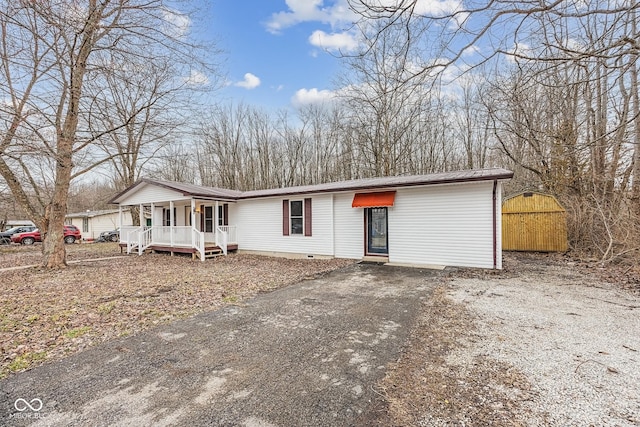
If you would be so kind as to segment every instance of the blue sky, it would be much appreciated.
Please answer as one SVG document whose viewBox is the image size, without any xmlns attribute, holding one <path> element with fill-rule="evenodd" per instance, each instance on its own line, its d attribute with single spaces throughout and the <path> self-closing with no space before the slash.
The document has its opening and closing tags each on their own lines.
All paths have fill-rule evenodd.
<svg viewBox="0 0 640 427">
<path fill-rule="evenodd" d="M 346 0 L 210 0 L 210 22 L 206 22 L 208 35 L 213 38 L 226 53 L 224 67 L 228 80 L 226 86 L 216 94 L 218 99 L 262 107 L 270 110 L 300 106 L 329 99 L 338 88 L 333 84 L 341 69 L 341 60 L 337 57 L 340 52 L 351 53 L 358 48 L 358 35 L 352 23 L 359 18 L 349 8 Z M 414 4 L 416 14 L 426 16 L 443 16 L 462 9 L 462 0 L 419 0 Z M 396 5 L 397 0 L 375 0 L 380 4 Z M 475 46 L 464 55 L 467 59 L 474 56 L 477 51 Z M 458 74 L 455 67 L 450 67 L 448 73 L 452 75 Z M 461 14 L 457 16 L 461 24 L 467 15 Z M 428 60 L 437 58 L 422 58 Z"/>
<path fill-rule="evenodd" d="M 224 67 L 228 79 L 226 87 L 217 94 L 218 98 L 272 109 L 295 106 L 330 96 L 330 91 L 333 87 L 332 82 L 340 68 L 340 61 L 329 53 L 340 49 L 347 50 L 355 46 L 351 34 L 347 32 L 354 17 L 346 8 L 346 0 L 242 0 L 232 1 L 218 0 L 213 2 L 209 14 L 213 17 L 208 31 L 226 53 Z"/>
</svg>

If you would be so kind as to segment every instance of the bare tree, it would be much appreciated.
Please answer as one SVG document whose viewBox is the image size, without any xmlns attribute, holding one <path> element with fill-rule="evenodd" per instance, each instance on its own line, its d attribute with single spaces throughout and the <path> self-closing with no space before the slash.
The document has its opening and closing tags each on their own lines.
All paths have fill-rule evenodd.
<svg viewBox="0 0 640 427">
<path fill-rule="evenodd" d="M 437 3 L 418 0 L 402 0 L 391 2 L 376 0 L 348 0 L 351 9 L 362 18 L 362 34 L 373 45 L 376 40 L 399 30 L 406 32 L 406 37 L 397 40 L 406 51 L 415 46 L 422 46 L 422 56 L 415 59 L 412 77 L 425 74 L 433 75 L 442 72 L 452 65 L 464 63 L 469 69 L 498 57 L 507 56 L 524 60 L 540 60 L 542 55 L 549 63 L 598 57 L 612 59 L 623 57 L 639 48 L 638 39 L 620 30 L 625 26 L 627 16 L 634 16 L 640 5 L 637 1 L 627 0 L 613 3 L 606 1 L 594 1 L 588 2 L 555 0 L 548 2 L 505 0 L 489 0 L 467 3 L 459 1 Z M 600 38 L 609 40 L 606 44 L 586 44 L 576 43 L 572 36 L 589 20 L 598 22 Z M 543 40 L 539 48 L 532 48 L 532 39 Z M 473 60 L 467 55 L 472 52 L 476 53 Z M 381 25 L 369 25 L 370 22 L 381 22 Z"/>
<path fill-rule="evenodd" d="M 107 134 L 125 128 L 127 124 L 145 110 L 146 104 L 129 116 L 128 121 L 97 126 L 97 119 L 103 112 L 97 107 L 106 95 L 98 91 L 88 91 L 87 83 L 107 74 L 113 74 L 119 60 L 136 57 L 150 64 L 165 62 L 168 57 L 176 64 L 183 64 L 181 72 L 188 72 L 190 66 L 201 67 L 190 71 L 208 72 L 200 56 L 201 50 L 188 38 L 189 16 L 169 7 L 163 0 L 138 1 L 90 0 L 82 4 L 69 0 L 56 2 L 10 1 L 0 1 L 0 54 L 2 58 L 0 77 L 2 96 L 10 101 L 1 106 L 2 134 L 0 145 L 0 174 L 7 183 L 16 199 L 44 234 L 43 265 L 54 268 L 64 266 L 66 257 L 62 234 L 71 180 L 103 162 L 108 161 L 108 157 L 87 162 L 91 157 L 90 149 Z M 51 167 L 53 179 L 39 178 L 34 171 L 34 163 Z M 137 74 L 137 70 L 121 70 L 119 77 L 125 79 Z M 191 77 L 189 73 L 175 76 L 175 81 Z"/>
<path fill-rule="evenodd" d="M 362 54 L 345 59 L 347 71 L 340 82 L 343 87 L 342 97 L 349 116 L 349 122 L 357 136 L 356 141 L 360 154 L 365 158 L 365 163 L 360 165 L 364 176 L 385 176 L 402 174 L 412 172 L 410 162 L 413 148 L 410 143 L 410 136 L 424 118 L 429 109 L 430 87 L 434 82 L 425 77 L 410 79 L 413 58 L 416 52 L 413 46 L 402 42 L 411 32 L 404 26 L 387 26 L 386 22 L 382 21 L 376 24 L 389 29 L 378 33 L 378 38 L 366 39 Z"/>
</svg>

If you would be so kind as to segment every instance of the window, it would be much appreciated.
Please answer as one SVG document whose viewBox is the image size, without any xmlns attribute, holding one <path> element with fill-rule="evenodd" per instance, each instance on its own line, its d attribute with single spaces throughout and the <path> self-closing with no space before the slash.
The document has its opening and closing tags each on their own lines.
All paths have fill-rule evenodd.
<svg viewBox="0 0 640 427">
<path fill-rule="evenodd" d="M 83 231 L 84 233 L 88 233 L 89 231 L 89 218 L 87 217 L 83 217 Z"/>
<path fill-rule="evenodd" d="M 188 226 L 190 226 L 192 225 L 191 206 L 186 206 L 185 205 L 184 210 L 185 223 L 188 222 Z"/>
<path fill-rule="evenodd" d="M 283 236 L 294 235 L 303 235 L 308 237 L 312 236 L 312 198 L 306 198 L 303 200 L 283 200 Z"/>
<path fill-rule="evenodd" d="M 214 218 L 214 211 L 213 206 L 205 206 L 204 209 L 204 231 L 207 232 L 213 232 Z"/>
<path fill-rule="evenodd" d="M 290 201 L 290 218 L 291 234 L 303 234 L 303 226 L 304 222 L 303 211 L 303 202 L 300 200 Z"/>
<path fill-rule="evenodd" d="M 228 209 L 229 205 L 225 203 L 218 206 L 218 226 L 225 226 L 229 225 L 228 222 Z"/>
<path fill-rule="evenodd" d="M 171 210 L 168 208 L 163 208 L 163 226 L 170 226 L 171 224 Z M 176 221 L 177 213 L 175 206 L 173 212 L 174 225 L 173 223 L 174 227 L 176 225 Z"/>
</svg>

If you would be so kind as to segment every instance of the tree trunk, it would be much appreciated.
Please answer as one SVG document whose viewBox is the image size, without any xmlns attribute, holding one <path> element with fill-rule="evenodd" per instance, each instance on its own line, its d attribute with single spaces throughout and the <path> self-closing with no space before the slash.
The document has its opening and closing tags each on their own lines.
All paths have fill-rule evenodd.
<svg viewBox="0 0 640 427">
<path fill-rule="evenodd" d="M 46 221 L 47 228 L 43 238 L 43 265 L 48 268 L 66 268 L 66 250 L 64 244 L 64 223 L 67 210 L 68 195 L 71 179 L 74 142 L 79 120 L 79 108 L 83 84 L 87 68 L 87 60 L 94 46 L 94 35 L 101 16 L 101 10 L 96 9 L 96 0 L 89 0 L 89 14 L 83 31 L 80 47 L 74 62 L 70 64 L 70 78 L 69 97 L 62 127 L 57 136 L 56 176 L 53 199 L 48 209 Z"/>
<path fill-rule="evenodd" d="M 631 201 L 633 209 L 635 215 L 640 215 L 640 92 L 638 85 L 638 54 L 636 49 L 636 53 L 632 57 L 632 63 L 630 68 L 631 74 L 631 95 L 633 103 L 633 120 L 634 124 L 633 133 L 633 153 L 632 162 L 633 166 L 632 175 L 632 182 Z M 632 31 L 634 38 L 637 34 L 635 10 L 632 14 Z"/>
</svg>

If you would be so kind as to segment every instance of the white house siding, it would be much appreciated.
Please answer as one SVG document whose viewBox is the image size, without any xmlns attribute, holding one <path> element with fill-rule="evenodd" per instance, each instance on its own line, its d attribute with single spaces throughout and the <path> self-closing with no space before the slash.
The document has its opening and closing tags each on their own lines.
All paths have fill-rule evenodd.
<svg viewBox="0 0 640 427">
<path fill-rule="evenodd" d="M 126 200 L 122 201 L 122 205 L 132 205 L 156 203 L 165 203 L 169 201 L 186 200 L 190 200 L 191 196 L 185 196 L 179 192 L 162 187 L 145 183 L 141 185 L 139 189 L 132 194 L 129 195 Z"/>
<path fill-rule="evenodd" d="M 120 226 L 119 221 L 119 216 L 118 212 L 114 212 L 114 213 L 92 216 L 88 218 L 88 231 L 84 231 L 83 224 L 84 222 L 83 217 L 74 217 L 70 218 L 70 223 L 78 228 L 81 232 L 82 238 L 86 240 L 91 239 L 97 239 L 102 232 L 114 230 Z M 132 220 L 131 215 L 129 211 L 125 211 L 123 214 L 124 225 L 132 225 Z"/>
<path fill-rule="evenodd" d="M 399 189 L 396 194 L 395 203 L 389 210 L 389 261 L 393 263 L 432 264 L 489 268 L 493 268 L 493 210 L 492 201 L 493 181 L 485 182 L 429 186 L 418 188 Z M 500 233 L 500 214 L 498 209 L 496 229 Z M 501 268 L 500 252 L 501 248 L 498 246 L 498 268 Z M 497 245 L 501 242 L 499 233 L 496 238 Z M 500 185 L 496 193 L 500 195 Z M 496 205 L 500 207 L 499 197 Z"/>
<path fill-rule="evenodd" d="M 238 219 L 239 211 L 238 207 L 238 203 L 229 203 L 228 206 L 228 217 L 229 225 L 235 226 L 237 227 L 239 223 Z"/>
<path fill-rule="evenodd" d="M 95 217 L 89 219 L 89 223 L 91 238 L 97 239 L 102 232 L 114 230 L 120 226 L 119 221 L 119 215 L 117 212 L 112 214 L 95 216 Z M 123 221 L 125 226 L 132 225 L 132 221 L 130 212 L 126 211 L 128 212 L 123 212 Z M 83 234 L 83 237 L 88 237 Z"/>
<path fill-rule="evenodd" d="M 305 255 L 318 255 L 333 256 L 332 199 L 332 195 L 309 195 L 276 197 L 242 200 L 229 212 L 230 224 L 238 224 L 237 231 L 239 249 L 244 250 L 266 252 L 293 253 Z M 312 236 L 295 235 L 283 236 L 282 230 L 283 220 L 282 200 L 301 200 L 312 197 Z"/>
<path fill-rule="evenodd" d="M 348 193 L 339 193 L 334 196 L 334 221 L 335 257 L 340 258 L 351 258 L 358 259 L 363 257 L 364 253 L 364 214 L 362 208 L 352 208 L 352 203 L 355 193 L 350 192 Z"/>
</svg>

